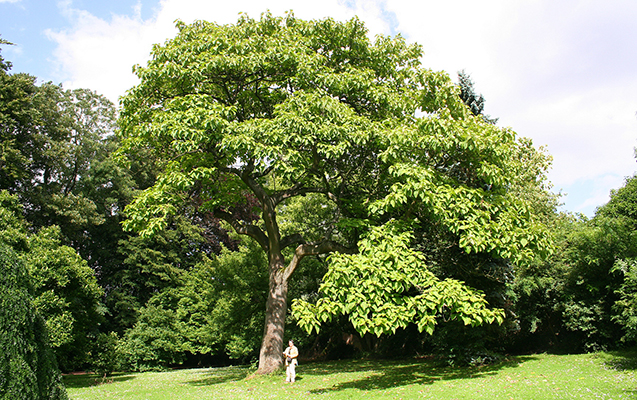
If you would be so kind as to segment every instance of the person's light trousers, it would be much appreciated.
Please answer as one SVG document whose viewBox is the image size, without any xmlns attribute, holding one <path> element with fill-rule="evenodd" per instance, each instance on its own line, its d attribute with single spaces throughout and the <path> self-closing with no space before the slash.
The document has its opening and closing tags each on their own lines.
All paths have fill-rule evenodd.
<svg viewBox="0 0 637 400">
<path fill-rule="evenodd" d="M 296 377 L 295 370 L 296 364 L 293 362 L 289 364 L 286 369 L 286 381 L 289 382 L 295 382 L 295 375 Z"/>
</svg>

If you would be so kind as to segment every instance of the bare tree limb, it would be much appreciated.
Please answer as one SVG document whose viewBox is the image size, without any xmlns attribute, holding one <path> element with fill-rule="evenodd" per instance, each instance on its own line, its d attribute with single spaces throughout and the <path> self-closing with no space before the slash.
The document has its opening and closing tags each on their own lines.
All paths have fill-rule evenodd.
<svg viewBox="0 0 637 400">
<path fill-rule="evenodd" d="M 256 240 L 265 252 L 269 252 L 269 241 L 267 235 L 258 227 L 254 225 L 250 224 L 243 225 L 240 222 L 233 218 L 231 214 L 224 211 L 219 210 L 215 210 L 214 213 L 215 216 L 220 218 L 230 224 L 237 233 L 251 237 Z"/>
<path fill-rule="evenodd" d="M 271 196 L 275 204 L 277 204 L 284 200 L 292 197 L 299 196 L 309 193 L 326 193 L 327 190 L 325 188 L 317 187 L 305 187 L 301 184 L 297 184 L 291 188 L 275 192 Z"/>
<path fill-rule="evenodd" d="M 281 238 L 280 242 L 280 246 L 281 250 L 291 245 L 304 243 L 304 240 L 302 235 L 298 233 L 297 233 Z"/>
<path fill-rule="evenodd" d="M 354 254 L 358 253 L 358 248 L 348 248 L 336 242 L 328 240 L 316 243 L 300 244 L 296 249 L 293 257 L 288 266 L 284 272 L 284 280 L 288 280 L 295 270 L 302 259 L 306 256 L 325 254 L 327 253 L 336 252 L 348 254 Z"/>
</svg>

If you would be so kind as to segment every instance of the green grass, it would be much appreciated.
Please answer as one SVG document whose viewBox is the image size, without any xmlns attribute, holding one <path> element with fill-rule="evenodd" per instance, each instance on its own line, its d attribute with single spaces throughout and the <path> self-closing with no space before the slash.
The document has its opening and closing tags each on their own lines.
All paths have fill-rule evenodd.
<svg viewBox="0 0 637 400">
<path fill-rule="evenodd" d="M 512 357 L 496 365 L 470 368 L 450 368 L 431 360 L 374 361 L 360 360 L 302 364 L 297 368 L 298 380 L 293 384 L 285 384 L 283 374 L 268 376 L 257 376 L 246 365 L 220 368 L 180 370 L 156 373 L 119 374 L 107 379 L 109 383 L 101 383 L 101 379 L 94 375 L 64 376 L 70 399 L 153 399 L 312 399 L 534 399 L 624 399 L 637 398 L 637 381 L 635 375 L 637 352 L 616 352 L 578 355 L 537 355 Z"/>
</svg>

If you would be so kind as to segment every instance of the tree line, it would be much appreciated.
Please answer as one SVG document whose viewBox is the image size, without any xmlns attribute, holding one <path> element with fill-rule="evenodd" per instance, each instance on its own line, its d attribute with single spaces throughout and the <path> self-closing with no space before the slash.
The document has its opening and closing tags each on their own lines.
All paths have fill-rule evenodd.
<svg viewBox="0 0 637 400">
<path fill-rule="evenodd" d="M 305 357 L 396 356 L 436 353 L 452 363 L 485 363 L 509 352 L 552 351 L 591 351 L 632 344 L 636 333 L 635 182 L 632 176 L 591 219 L 562 212 L 546 178 L 551 156 L 484 113 L 484 97 L 475 93 L 470 77 L 462 72 L 456 85 L 446 73 L 432 71 L 421 66 L 422 48 L 399 37 L 379 37 L 371 41 L 361 21 L 298 20 L 291 13 L 282 18 L 264 14 L 259 21 L 243 15 L 236 24 L 179 23 L 176 37 L 154 47 L 148 65 L 134 67 L 140 82 L 123 96 L 119 108 L 91 90 L 69 90 L 48 82 L 37 86 L 35 76 L 11 72 L 11 63 L 0 57 L 0 256 L 5 279 L 2 302 L 24 304 L 18 311 L 0 314 L 4 339 L 19 311 L 29 315 L 32 328 L 11 332 L 39 337 L 50 369 L 99 371 L 160 369 L 178 365 L 205 365 L 258 361 L 259 372 L 268 373 L 280 367 L 283 340 L 294 338 Z M 33 347 L 16 350 L 37 376 Z M 60 382 L 50 379 L 41 384 L 53 391 Z M 1 368 L 13 368 L 6 359 Z M 12 383 L 0 382 L 5 391 Z"/>
</svg>

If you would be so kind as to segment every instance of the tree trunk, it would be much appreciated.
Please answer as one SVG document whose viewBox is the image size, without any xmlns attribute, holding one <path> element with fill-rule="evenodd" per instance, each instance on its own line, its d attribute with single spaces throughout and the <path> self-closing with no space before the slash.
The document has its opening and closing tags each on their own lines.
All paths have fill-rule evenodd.
<svg viewBox="0 0 637 400">
<path fill-rule="evenodd" d="M 282 355 L 285 324 L 285 320 L 287 309 L 287 299 L 288 283 L 284 273 L 284 266 L 281 260 L 275 260 L 270 264 L 269 291 L 266 306 L 264 334 L 260 352 L 259 366 L 257 372 L 260 374 L 269 374 L 281 368 L 283 361 Z"/>
</svg>

